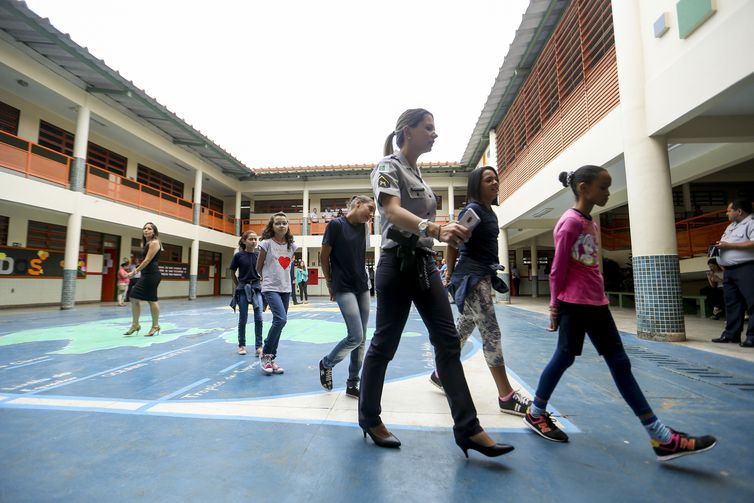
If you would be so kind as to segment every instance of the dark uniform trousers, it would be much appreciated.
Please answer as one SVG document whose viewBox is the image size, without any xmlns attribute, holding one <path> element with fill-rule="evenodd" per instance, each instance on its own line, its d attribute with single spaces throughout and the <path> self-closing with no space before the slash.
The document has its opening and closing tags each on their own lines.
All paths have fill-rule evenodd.
<svg viewBox="0 0 754 503">
<path fill-rule="evenodd" d="M 466 438 L 482 431 L 460 361 L 461 345 L 445 290 L 436 270 L 430 275 L 430 290 L 421 291 L 417 272 L 400 273 L 400 262 L 394 249 L 382 251 L 376 274 L 377 309 L 376 320 L 376 329 L 363 363 L 360 392 L 359 411 L 359 424 L 363 427 L 370 428 L 380 424 L 381 398 L 384 381 L 388 364 L 395 355 L 413 302 L 429 332 L 429 339 L 435 350 L 435 361 L 451 411 L 454 423 L 454 434 L 456 438 Z"/>
<path fill-rule="evenodd" d="M 748 308 L 749 315 L 748 328 L 745 335 L 748 340 L 754 341 L 754 261 L 738 265 L 725 267 L 724 274 L 723 289 L 726 313 L 726 327 L 721 337 L 736 341 L 740 340 L 743 327 L 745 313 Z"/>
</svg>

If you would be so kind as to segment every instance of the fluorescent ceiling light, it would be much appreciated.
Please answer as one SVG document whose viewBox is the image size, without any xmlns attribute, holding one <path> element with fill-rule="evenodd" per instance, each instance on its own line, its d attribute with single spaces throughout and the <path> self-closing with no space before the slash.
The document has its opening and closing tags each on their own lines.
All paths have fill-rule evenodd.
<svg viewBox="0 0 754 503">
<path fill-rule="evenodd" d="M 531 215 L 534 218 L 538 218 L 547 214 L 551 212 L 554 208 L 544 208 L 539 210 Z"/>
</svg>

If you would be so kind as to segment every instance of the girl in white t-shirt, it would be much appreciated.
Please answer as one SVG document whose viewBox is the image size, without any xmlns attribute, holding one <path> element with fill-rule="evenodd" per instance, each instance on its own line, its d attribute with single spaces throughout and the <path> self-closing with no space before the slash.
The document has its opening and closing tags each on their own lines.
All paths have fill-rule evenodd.
<svg viewBox="0 0 754 503">
<path fill-rule="evenodd" d="M 278 212 L 271 217 L 262 234 L 262 241 L 259 246 L 260 250 L 256 268 L 262 279 L 262 293 L 273 315 L 273 320 L 263 347 L 263 352 L 261 362 L 261 370 L 264 375 L 281 374 L 285 371 L 275 361 L 279 341 L 283 328 L 287 321 L 287 313 L 291 292 L 291 270 L 297 246 L 293 242 L 293 236 L 289 229 L 287 216 L 282 212 Z"/>
</svg>

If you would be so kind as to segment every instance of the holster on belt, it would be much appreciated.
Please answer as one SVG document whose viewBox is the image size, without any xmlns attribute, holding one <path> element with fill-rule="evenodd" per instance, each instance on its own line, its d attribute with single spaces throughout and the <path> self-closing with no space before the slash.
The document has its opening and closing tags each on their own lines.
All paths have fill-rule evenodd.
<svg viewBox="0 0 754 503">
<path fill-rule="evenodd" d="M 400 273 L 416 273 L 418 277 L 419 286 L 421 290 L 428 290 L 430 286 L 429 279 L 431 274 L 435 269 L 433 261 L 429 259 L 434 256 L 434 251 L 430 249 L 418 248 L 416 246 L 420 236 L 414 235 L 407 237 L 394 228 L 388 230 L 387 237 L 398 244 L 396 255 L 400 262 Z"/>
<path fill-rule="evenodd" d="M 399 245 L 396 252 L 397 256 L 400 260 L 400 272 L 403 273 L 414 270 L 416 262 L 416 244 L 419 238 L 417 235 L 405 236 L 393 227 L 394 228 L 389 229 L 387 235 L 388 239 L 395 241 Z"/>
</svg>

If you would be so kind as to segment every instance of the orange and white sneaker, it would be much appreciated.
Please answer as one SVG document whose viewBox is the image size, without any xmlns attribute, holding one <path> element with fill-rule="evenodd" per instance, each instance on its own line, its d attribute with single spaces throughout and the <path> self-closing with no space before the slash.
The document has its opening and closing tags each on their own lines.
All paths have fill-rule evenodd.
<svg viewBox="0 0 754 503">
<path fill-rule="evenodd" d="M 666 443 L 661 443 L 655 440 L 651 441 L 655 453 L 659 461 L 668 461 L 682 456 L 704 452 L 710 450 L 716 445 L 716 441 L 715 437 L 707 435 L 696 437 L 690 436 L 685 433 L 676 431 L 669 428 L 672 434 L 670 440 Z"/>
</svg>

